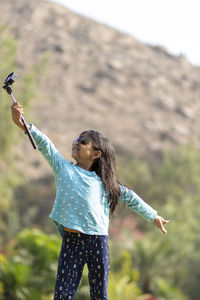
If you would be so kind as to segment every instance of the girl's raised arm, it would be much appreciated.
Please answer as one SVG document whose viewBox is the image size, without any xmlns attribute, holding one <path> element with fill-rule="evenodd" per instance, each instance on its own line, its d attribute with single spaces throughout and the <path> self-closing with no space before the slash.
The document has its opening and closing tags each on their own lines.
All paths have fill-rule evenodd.
<svg viewBox="0 0 200 300">
<path fill-rule="evenodd" d="M 38 149 L 45 158 L 54 171 L 54 173 L 58 173 L 60 166 L 65 159 L 64 158 L 60 153 L 52 142 L 46 135 L 41 132 L 33 125 L 28 125 L 27 123 L 28 128 L 30 131 L 38 147 Z M 21 129 L 25 132 L 25 129 L 23 124 L 21 120 L 21 117 L 24 111 L 22 106 L 17 102 L 18 103 L 13 103 L 11 106 L 12 118 L 14 123 Z"/>
</svg>

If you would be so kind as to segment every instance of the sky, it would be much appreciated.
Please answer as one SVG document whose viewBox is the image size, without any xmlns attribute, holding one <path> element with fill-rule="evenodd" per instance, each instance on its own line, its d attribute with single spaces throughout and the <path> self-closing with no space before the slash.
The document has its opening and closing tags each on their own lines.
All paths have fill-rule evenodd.
<svg viewBox="0 0 200 300">
<path fill-rule="evenodd" d="M 140 41 L 152 45 L 159 45 L 165 47 L 171 54 L 178 55 L 183 55 L 193 64 L 200 66 L 200 0 L 52 0 L 62 4 L 73 11 L 85 16 L 89 17 L 95 20 L 108 25 L 116 29 L 129 34 Z"/>
</svg>

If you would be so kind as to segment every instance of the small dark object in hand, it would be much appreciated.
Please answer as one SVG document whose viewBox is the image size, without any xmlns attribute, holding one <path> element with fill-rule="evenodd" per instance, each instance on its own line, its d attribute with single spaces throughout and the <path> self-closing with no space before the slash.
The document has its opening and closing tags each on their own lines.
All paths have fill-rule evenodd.
<svg viewBox="0 0 200 300">
<path fill-rule="evenodd" d="M 17 76 L 13 71 L 12 73 L 8 75 L 4 83 L 3 87 L 12 98 L 13 102 L 15 103 L 17 102 L 12 92 L 12 90 L 11 86 L 15 81 L 17 77 Z M 33 138 L 30 131 L 29 130 L 25 119 L 23 115 L 22 114 L 21 119 L 22 121 L 25 129 L 25 133 L 27 134 L 32 145 L 34 149 L 37 149 L 37 147 Z"/>
<path fill-rule="evenodd" d="M 12 73 L 8 75 L 4 83 L 3 88 L 6 89 L 7 93 L 10 94 L 12 93 L 11 85 L 14 83 L 17 77 L 17 76 L 13 71 Z"/>
</svg>

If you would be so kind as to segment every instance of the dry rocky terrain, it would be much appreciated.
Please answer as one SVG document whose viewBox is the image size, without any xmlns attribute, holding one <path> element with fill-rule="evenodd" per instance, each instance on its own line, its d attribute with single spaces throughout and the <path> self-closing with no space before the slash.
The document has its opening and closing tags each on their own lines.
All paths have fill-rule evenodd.
<svg viewBox="0 0 200 300">
<path fill-rule="evenodd" d="M 30 1 L 24 0 L 0 0 L 1 14 L 1 22 L 7 25 L 18 43 L 18 73 L 28 70 L 33 64 L 38 62 L 47 52 L 51 53 L 49 61 L 48 74 L 40 79 L 40 84 L 42 91 L 39 98 L 32 103 L 33 119 L 35 124 L 51 138 L 66 157 L 70 158 L 71 140 L 83 130 L 92 128 L 100 131 L 111 139 L 115 146 L 116 152 L 125 155 L 157 155 L 164 149 L 192 141 L 200 147 L 200 133 L 199 129 L 200 117 L 200 68 L 194 66 L 183 57 L 170 55 L 162 46 L 151 47 L 140 42 L 129 35 L 117 31 L 109 27 L 81 16 L 56 3 L 39 0 Z M 19 148 L 23 156 L 25 150 L 32 154 L 28 158 L 24 158 L 22 165 L 26 162 L 30 164 L 31 176 L 38 176 L 38 172 L 43 173 L 47 171 L 48 166 L 27 142 Z"/>
</svg>

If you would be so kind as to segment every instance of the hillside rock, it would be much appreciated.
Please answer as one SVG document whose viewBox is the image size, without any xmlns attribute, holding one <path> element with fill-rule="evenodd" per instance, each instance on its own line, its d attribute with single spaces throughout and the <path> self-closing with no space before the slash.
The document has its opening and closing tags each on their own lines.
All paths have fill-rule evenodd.
<svg viewBox="0 0 200 300">
<path fill-rule="evenodd" d="M 200 117 L 200 68 L 192 65 L 182 56 L 174 56 L 170 54 L 161 46 L 154 47 L 141 43 L 129 35 L 125 34 L 81 16 L 56 3 L 39 0 L 30 1 L 24 0 L 0 0 L 0 5 L 2 13 L 1 22 L 8 25 L 11 32 L 17 40 L 19 47 L 17 56 L 18 60 L 18 73 L 23 72 L 36 62 L 48 51 L 52 52 L 50 61 L 48 76 L 41 79 L 42 94 L 44 99 L 39 99 L 32 103 L 36 126 L 49 135 L 63 154 L 70 158 L 71 141 L 83 130 L 92 128 L 100 131 L 112 140 L 117 153 L 128 155 L 158 155 L 163 149 L 193 141 L 200 147 L 199 121 Z M 27 140 L 20 150 L 30 152 L 32 163 L 31 176 L 38 176 L 38 171 L 46 173 L 47 165 L 31 148 Z"/>
</svg>

